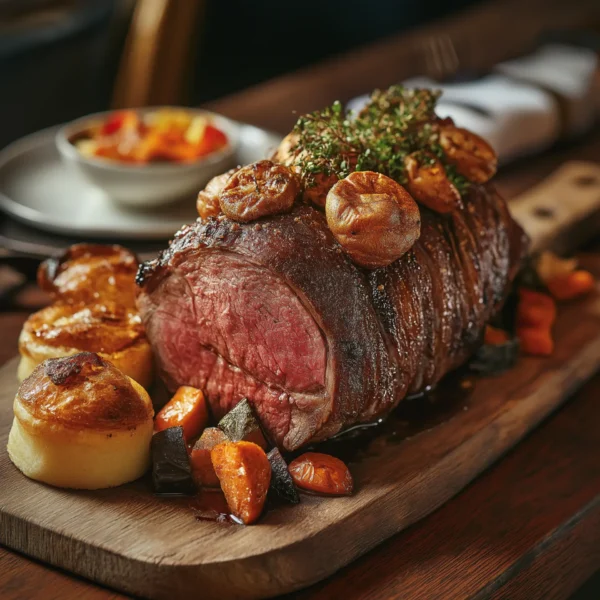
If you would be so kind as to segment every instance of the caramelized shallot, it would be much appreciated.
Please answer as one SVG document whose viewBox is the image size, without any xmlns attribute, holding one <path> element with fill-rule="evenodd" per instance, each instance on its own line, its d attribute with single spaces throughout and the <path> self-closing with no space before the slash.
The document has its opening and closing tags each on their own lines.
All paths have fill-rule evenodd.
<svg viewBox="0 0 600 600">
<path fill-rule="evenodd" d="M 232 175 L 219 195 L 219 201 L 222 212 L 230 219 L 241 222 L 248 222 L 267 216 L 286 212 L 291 209 L 294 202 L 300 191 L 299 179 L 288 167 L 264 160 L 249 165 L 240 169 Z"/>
<path fill-rule="evenodd" d="M 232 169 L 222 174 L 214 177 L 206 184 L 204 189 L 199 192 L 196 203 L 196 207 L 199 216 L 203 221 L 212 216 L 215 217 L 222 213 L 219 202 L 219 195 L 226 185 L 230 177 L 235 173 L 236 169 Z"/>
<path fill-rule="evenodd" d="M 439 213 L 449 213 L 460 206 L 460 195 L 458 191 L 448 178 L 441 162 L 429 153 L 414 153 L 407 156 L 405 160 L 408 181 L 407 188 L 414 199 L 431 209 Z"/>
<path fill-rule="evenodd" d="M 449 162 L 455 165 L 457 171 L 469 180 L 475 183 L 484 183 L 493 177 L 497 169 L 497 157 L 495 151 L 487 142 L 477 135 L 465 129 L 449 124 L 441 125 L 439 136 L 439 140 Z"/>
<path fill-rule="evenodd" d="M 326 212 L 328 226 L 339 243 L 356 263 L 368 268 L 376 268 L 388 265 L 406 253 L 420 236 L 420 214 L 418 206 L 408 192 L 400 185 L 391 179 L 379 173 L 365 171 L 352 173 L 347 177 L 334 185 L 327 195 Z"/>
</svg>

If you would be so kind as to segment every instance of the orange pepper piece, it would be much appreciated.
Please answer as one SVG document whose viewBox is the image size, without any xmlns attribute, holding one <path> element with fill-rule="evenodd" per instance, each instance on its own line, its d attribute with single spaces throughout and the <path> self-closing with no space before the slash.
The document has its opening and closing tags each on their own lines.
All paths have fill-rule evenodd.
<svg viewBox="0 0 600 600">
<path fill-rule="evenodd" d="M 554 299 L 549 295 L 524 288 L 519 289 L 519 301 L 517 311 L 517 327 L 523 327 L 550 328 L 556 320 L 556 305 Z"/>
<path fill-rule="evenodd" d="M 171 427 L 180 426 L 183 428 L 185 438 L 187 442 L 198 436 L 205 427 L 208 421 L 208 411 L 206 402 L 202 391 L 189 386 L 181 386 L 176 392 L 170 401 L 160 410 L 155 419 L 154 428 L 157 432 Z"/>
<path fill-rule="evenodd" d="M 535 356 L 547 356 L 551 355 L 554 349 L 554 342 L 549 328 L 529 327 L 526 327 L 517 329 L 517 334 L 520 341 L 520 347 L 523 353 Z"/>
<path fill-rule="evenodd" d="M 552 296 L 558 301 L 570 300 L 588 293 L 594 288 L 595 280 L 593 276 L 590 272 L 583 270 L 577 270 L 572 272 L 555 276 L 546 281 L 546 285 Z"/>
</svg>

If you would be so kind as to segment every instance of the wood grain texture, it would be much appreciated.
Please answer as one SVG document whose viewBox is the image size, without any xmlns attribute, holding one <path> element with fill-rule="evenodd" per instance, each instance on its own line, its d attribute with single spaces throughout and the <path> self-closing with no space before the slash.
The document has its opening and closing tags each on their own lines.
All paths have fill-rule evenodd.
<svg viewBox="0 0 600 600">
<path fill-rule="evenodd" d="M 449 499 L 550 413 L 597 368 L 600 357 L 600 296 L 596 294 L 563 308 L 556 327 L 556 351 L 550 359 L 524 359 L 506 375 L 479 380 L 467 406 L 447 422 L 400 443 L 388 444 L 376 437 L 363 460 L 352 466 L 358 492 L 350 498 L 328 499 L 306 496 L 300 506 L 276 509 L 267 514 L 258 526 L 245 528 L 196 521 L 186 503 L 153 497 L 148 481 L 100 492 L 76 492 L 56 489 L 25 479 L 10 463 L 5 453 L 0 454 L 0 542 L 23 552 L 118 589 L 157 598 L 185 597 L 201 588 L 205 598 L 266 596 L 298 589 L 326 577 L 393 534 L 420 519 Z M 5 445 L 11 418 L 11 400 L 16 389 L 13 360 L 0 373 L 0 444 Z"/>
<path fill-rule="evenodd" d="M 33 561 L 15 553 L 9 553 L 0 547 L 0 598 L 6 600 L 123 600 L 125 596 L 96 586 L 50 567 Z"/>
<path fill-rule="evenodd" d="M 596 375 L 569 403 L 511 451 L 504 459 L 469 486 L 457 497 L 407 531 L 391 539 L 326 581 L 316 585 L 295 596 L 297 600 L 324 600 L 332 598 L 383 600 L 420 600 L 424 598 L 518 600 L 566 598 L 600 567 L 600 458 L 597 451 L 600 386 L 600 375 Z"/>
<path fill-rule="evenodd" d="M 543 249 L 551 248 L 560 254 L 571 249 L 576 238 L 581 245 L 597 234 L 599 227 L 598 217 L 600 213 L 600 166 L 597 162 L 571 161 L 565 163 L 548 177 L 510 202 L 512 216 L 521 224 L 531 237 L 531 253 Z"/>
</svg>

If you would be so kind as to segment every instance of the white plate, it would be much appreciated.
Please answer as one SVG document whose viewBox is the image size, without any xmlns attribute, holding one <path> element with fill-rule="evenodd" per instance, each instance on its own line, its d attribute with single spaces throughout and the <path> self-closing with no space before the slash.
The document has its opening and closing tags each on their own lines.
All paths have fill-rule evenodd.
<svg viewBox="0 0 600 600">
<path fill-rule="evenodd" d="M 196 220 L 195 198 L 157 210 L 147 211 L 131 211 L 113 204 L 102 190 L 93 186 L 63 162 L 56 148 L 54 139 L 59 127 L 54 127 L 30 135 L 13 143 L 0 152 L 0 208 L 17 219 L 34 227 L 55 233 L 88 237 L 143 239 L 165 239 L 171 237 L 183 224 Z M 281 141 L 281 136 L 246 124 L 239 124 L 239 142 L 236 160 L 237 164 L 246 164 L 268 157 Z"/>
</svg>

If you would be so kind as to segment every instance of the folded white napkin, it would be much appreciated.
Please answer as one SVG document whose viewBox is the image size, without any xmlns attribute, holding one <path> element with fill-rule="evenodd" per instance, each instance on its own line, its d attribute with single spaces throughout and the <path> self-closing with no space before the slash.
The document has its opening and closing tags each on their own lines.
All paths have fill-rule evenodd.
<svg viewBox="0 0 600 600">
<path fill-rule="evenodd" d="M 425 77 L 412 78 L 403 82 L 406 87 L 428 87 L 442 90 L 443 94 L 438 103 L 437 112 L 441 117 L 451 117 L 457 125 L 473 131 L 488 140 L 495 149 L 502 163 L 517 157 L 541 151 L 556 142 L 562 134 L 576 133 L 589 126 L 599 113 L 600 101 L 598 70 L 598 57 L 589 50 L 560 45 L 547 45 L 533 55 L 499 65 L 494 73 L 478 80 L 458 83 L 442 84 Z M 356 111 L 360 110 L 369 98 L 365 95 L 350 101 L 347 108 Z"/>
</svg>

